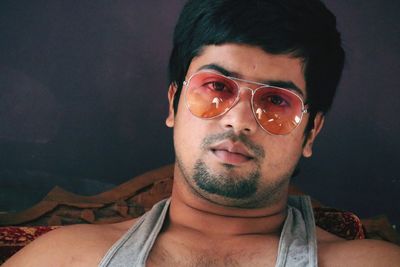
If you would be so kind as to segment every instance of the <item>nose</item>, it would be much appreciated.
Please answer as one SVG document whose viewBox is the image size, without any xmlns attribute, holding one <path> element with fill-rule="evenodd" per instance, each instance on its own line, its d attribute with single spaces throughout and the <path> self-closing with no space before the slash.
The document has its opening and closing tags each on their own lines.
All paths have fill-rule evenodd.
<svg viewBox="0 0 400 267">
<path fill-rule="evenodd" d="M 258 127 L 258 124 L 253 114 L 251 104 L 252 93 L 252 89 L 245 87 L 240 88 L 239 100 L 227 113 L 223 115 L 220 121 L 222 127 L 227 130 L 233 130 L 237 134 L 242 134 L 250 135 L 256 131 Z"/>
</svg>

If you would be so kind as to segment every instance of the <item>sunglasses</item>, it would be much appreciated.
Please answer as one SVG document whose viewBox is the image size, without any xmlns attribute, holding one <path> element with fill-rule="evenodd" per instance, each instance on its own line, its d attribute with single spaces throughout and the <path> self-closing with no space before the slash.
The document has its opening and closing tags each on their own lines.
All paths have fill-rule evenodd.
<svg viewBox="0 0 400 267">
<path fill-rule="evenodd" d="M 282 88 L 222 75 L 211 71 L 199 71 L 191 76 L 188 80 L 183 82 L 185 89 L 185 103 L 190 112 L 196 117 L 204 119 L 212 119 L 223 115 L 233 108 L 240 98 L 240 93 L 241 89 L 247 89 L 252 92 L 251 103 L 252 111 L 255 118 L 260 127 L 268 133 L 275 135 L 286 135 L 296 128 L 300 123 L 304 114 L 307 110 L 301 97 L 289 89 Z M 257 85 L 258 87 L 254 89 L 247 87 L 240 86 L 239 83 Z"/>
</svg>

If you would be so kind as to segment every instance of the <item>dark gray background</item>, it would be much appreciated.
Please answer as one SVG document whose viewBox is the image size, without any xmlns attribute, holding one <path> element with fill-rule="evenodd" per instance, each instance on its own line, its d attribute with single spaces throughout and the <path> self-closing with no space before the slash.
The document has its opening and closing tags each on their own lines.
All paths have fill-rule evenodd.
<svg viewBox="0 0 400 267">
<path fill-rule="evenodd" d="M 120 0 L 116 1 L 62 0 L 0 0 L 0 211 L 13 211 L 25 209 L 37 202 L 56 184 L 76 193 L 89 195 L 104 191 L 145 171 L 173 162 L 172 131 L 163 125 L 167 112 L 167 90 L 166 71 L 168 58 L 171 48 L 172 30 L 184 0 L 152 1 Z M 302 161 L 300 175 L 293 180 L 302 189 L 328 205 L 352 211 L 363 217 L 386 213 L 395 224 L 400 224 L 400 177 L 398 172 L 400 143 L 399 139 L 400 89 L 400 38 L 400 1 L 358 0 L 347 1 L 324 0 L 337 16 L 348 56 L 344 76 L 332 110 L 328 117 L 311 159 Z"/>
</svg>

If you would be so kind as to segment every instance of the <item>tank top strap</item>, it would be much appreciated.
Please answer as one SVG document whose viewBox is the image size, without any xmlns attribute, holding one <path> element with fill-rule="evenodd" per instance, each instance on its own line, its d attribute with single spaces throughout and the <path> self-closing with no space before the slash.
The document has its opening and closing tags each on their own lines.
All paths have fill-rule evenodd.
<svg viewBox="0 0 400 267">
<path fill-rule="evenodd" d="M 111 266 L 115 267 L 119 266 L 123 267 L 128 266 L 145 266 L 146 260 L 155 241 L 163 225 L 170 203 L 170 198 L 159 202 L 148 212 L 143 215 L 108 251 L 103 258 L 99 265 L 101 267 Z"/>
<path fill-rule="evenodd" d="M 287 217 L 282 230 L 279 245 L 276 267 L 292 266 L 303 267 L 315 267 L 318 265 L 317 260 L 317 252 L 316 229 L 314 216 L 310 198 L 307 196 L 290 196 L 288 202 Z"/>
</svg>

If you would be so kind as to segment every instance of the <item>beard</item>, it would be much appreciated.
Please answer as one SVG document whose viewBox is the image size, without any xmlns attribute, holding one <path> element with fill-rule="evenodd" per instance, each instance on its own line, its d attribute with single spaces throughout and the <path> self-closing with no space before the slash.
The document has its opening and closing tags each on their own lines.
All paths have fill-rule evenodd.
<svg viewBox="0 0 400 267">
<path fill-rule="evenodd" d="M 260 162 L 265 156 L 264 150 L 261 147 L 251 143 L 246 137 L 235 137 L 235 135 L 228 132 L 223 134 L 215 135 L 204 138 L 202 146 L 205 152 L 207 147 L 214 142 L 229 138 L 233 140 L 239 140 L 244 144 L 257 156 L 255 160 L 255 167 L 250 171 L 243 173 L 236 171 L 235 166 L 226 164 L 218 171 L 211 169 L 201 158 L 197 159 L 193 167 L 187 168 L 178 154 L 176 154 L 176 158 L 177 164 L 184 179 L 191 189 L 193 193 L 213 203 L 229 207 L 252 209 L 275 205 L 281 199 L 287 188 L 291 175 L 291 170 L 281 175 L 279 180 L 269 181 L 262 174 Z"/>
<path fill-rule="evenodd" d="M 236 175 L 228 175 L 230 176 L 220 174 L 214 175 L 209 171 L 206 165 L 202 160 L 198 160 L 195 165 L 193 174 L 192 178 L 198 187 L 209 194 L 213 194 L 228 198 L 237 199 L 249 198 L 256 193 L 259 179 L 260 177 L 260 171 L 256 170 L 245 177 L 240 177 Z"/>
</svg>

